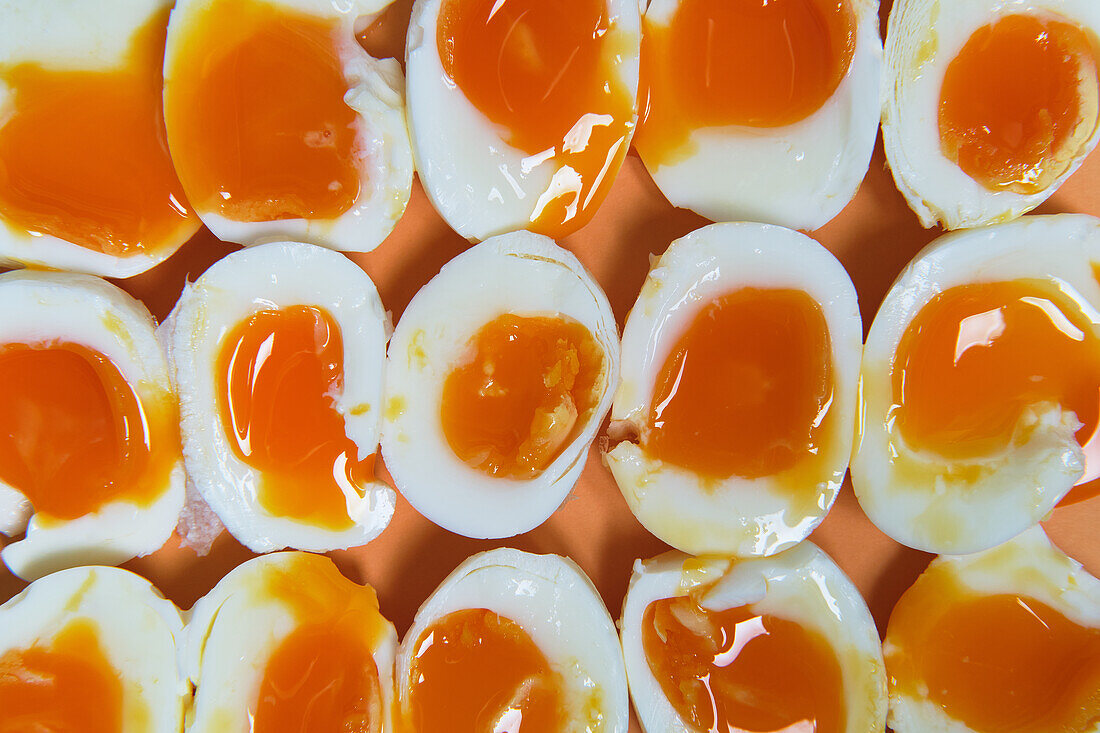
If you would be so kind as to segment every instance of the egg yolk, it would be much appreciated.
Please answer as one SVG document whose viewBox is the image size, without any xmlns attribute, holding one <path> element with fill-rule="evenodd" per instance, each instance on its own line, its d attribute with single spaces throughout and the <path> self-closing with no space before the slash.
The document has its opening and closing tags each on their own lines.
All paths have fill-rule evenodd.
<svg viewBox="0 0 1100 733">
<path fill-rule="evenodd" d="M 734 731 L 813 731 L 817 733 L 840 733 L 846 729 L 841 667 L 832 646 L 821 635 L 785 619 L 754 613 L 749 606 L 714 612 L 703 608 L 688 596 L 656 600 L 647 607 L 642 621 L 642 643 L 648 666 L 668 700 L 684 722 L 700 733 L 726 733 Z"/>
<path fill-rule="evenodd" d="M 549 465 L 586 424 L 601 395 L 604 376 L 604 353 L 584 324 L 562 317 L 539 317 L 505 314 L 483 326 L 471 340 L 469 359 L 449 373 L 443 387 L 441 414 L 444 433 L 454 453 L 467 464 L 494 476 L 522 479 L 533 477 Z"/>
<path fill-rule="evenodd" d="M 105 70 L 61 70 L 34 63 L 0 65 L 0 82 L 9 94 L 0 123 L 0 219 L 32 236 L 49 235 L 113 257 L 149 253 L 183 242 L 197 227 L 168 153 L 161 102 L 162 84 L 161 72 L 168 10 L 155 14 L 133 37 L 125 59 L 119 67 Z"/>
<path fill-rule="evenodd" d="M 418 638 L 407 682 L 410 687 L 407 710 L 409 729 L 422 733 L 448 733 L 452 731 L 554 733 L 567 729 L 563 680 L 528 634 L 515 622 L 486 609 L 467 609 L 448 614 L 429 626 Z"/>
<path fill-rule="evenodd" d="M 1008 15 L 975 31 L 948 67 L 942 84 L 939 107 L 939 130 L 942 153 L 988 190 L 1008 190 L 1027 195 L 1043 190 L 1068 169 L 1096 128 L 1098 119 L 1097 59 L 1086 32 L 1067 22 L 1018 14 Z"/>
<path fill-rule="evenodd" d="M 774 128 L 792 124 L 813 115 L 833 95 L 848 71 L 854 53 L 856 22 L 849 0 L 681 0 L 670 19 L 658 22 L 646 16 L 642 43 L 640 103 L 642 119 L 634 142 L 648 163 L 671 163 L 691 150 L 687 145 L 693 131 L 700 128 L 737 125 L 760 128 Z"/>
<path fill-rule="evenodd" d="M 340 327 L 326 311 L 312 306 L 295 306 L 256 312 L 241 322 L 222 340 L 217 367 L 218 407 L 225 433 L 237 457 L 262 474 L 257 494 L 260 505 L 273 516 L 288 517 L 336 530 L 352 527 L 347 501 L 363 497 L 361 486 L 373 480 L 374 455 L 360 462 L 356 445 L 346 436 L 344 419 L 334 405 L 343 388 L 344 350 Z"/>
<path fill-rule="evenodd" d="M 444 72 L 472 104 L 493 123 L 505 129 L 504 141 L 528 154 L 524 168 L 551 160 L 556 170 L 548 187 L 536 200 L 529 230 L 556 237 L 565 236 L 587 222 L 604 199 L 626 154 L 634 119 L 635 98 L 622 79 L 623 56 L 629 49 L 629 37 L 613 27 L 606 0 L 566 0 L 550 3 L 540 0 L 443 0 L 437 23 L 437 45 Z"/>
<path fill-rule="evenodd" d="M 1071 292 L 1056 283 L 1035 279 L 964 285 L 947 289 L 928 302 L 908 325 L 897 347 L 892 375 L 894 403 L 891 426 L 912 449 L 931 451 L 951 460 L 982 458 L 1010 446 L 1026 408 L 1052 403 L 1073 412 L 1082 424 L 1076 436 L 1086 455 L 1086 471 L 1074 492 L 1096 494 L 1100 486 L 1100 436 L 1096 435 L 1100 410 L 1100 327 Z"/>
<path fill-rule="evenodd" d="M 649 426 L 641 442 L 647 454 L 711 478 L 745 477 L 752 478 L 776 474 L 819 454 L 826 431 L 826 420 L 832 397 L 831 348 L 827 325 L 820 305 L 805 292 L 796 290 L 744 288 L 725 295 L 704 306 L 671 350 L 661 370 L 653 394 Z"/>
<path fill-rule="evenodd" d="M 52 733 L 116 733 L 123 730 L 123 687 L 118 674 L 105 655 L 93 623 L 86 619 L 71 621 L 46 645 L 36 644 L 26 649 L 10 651 L 0 656 L 0 733 L 25 733 L 33 731 L 48 731 Z"/>
<path fill-rule="evenodd" d="M 167 489 L 169 475 L 179 457 L 178 410 L 173 395 L 155 392 L 141 399 L 107 356 L 76 343 L 61 342 L 39 344 L 0 344 L 0 383 L 5 391 L 0 403 L 0 480 L 22 493 L 32 503 L 40 521 L 69 520 L 89 514 L 114 501 L 125 501 L 148 507 Z"/>
<path fill-rule="evenodd" d="M 360 174 L 356 160 L 356 113 L 343 100 L 349 86 L 342 73 L 337 24 L 258 0 L 214 0 L 185 30 L 168 69 L 165 94 L 165 111 L 173 157 L 186 191 L 197 210 L 239 221 L 252 222 L 299 218 L 332 219 L 347 211 L 359 195 Z"/>
</svg>

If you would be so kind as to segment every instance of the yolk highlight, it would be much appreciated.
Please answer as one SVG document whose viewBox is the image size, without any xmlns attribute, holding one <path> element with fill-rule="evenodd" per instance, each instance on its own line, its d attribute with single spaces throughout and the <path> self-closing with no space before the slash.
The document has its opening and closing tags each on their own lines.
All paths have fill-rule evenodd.
<svg viewBox="0 0 1100 733">
<path fill-rule="evenodd" d="M 840 733 L 845 730 L 845 712 L 841 669 L 834 650 L 823 636 L 786 619 L 757 614 L 747 606 L 718 612 L 704 609 L 688 596 L 653 601 L 643 615 L 642 642 L 648 666 L 675 710 L 690 727 L 700 733 L 727 733 L 731 731 L 813 731 L 817 733 Z"/>
<path fill-rule="evenodd" d="M 92 513 L 112 501 L 126 501 L 145 506 L 152 504 L 167 489 L 169 474 L 179 456 L 178 409 L 171 394 L 159 394 L 142 401 L 114 364 L 102 354 L 76 343 L 0 344 L 0 383 L 5 391 L 0 403 L 0 479 L 26 496 L 42 521 L 50 518 L 68 520 Z"/>
<path fill-rule="evenodd" d="M 373 479 L 373 456 L 359 462 L 357 446 L 346 436 L 343 416 L 335 409 L 335 400 L 343 390 L 344 348 L 339 326 L 326 311 L 310 306 L 295 306 L 274 310 L 260 310 L 240 323 L 224 338 L 217 362 L 218 407 L 226 435 L 238 457 L 262 474 L 258 496 L 261 505 L 274 516 L 289 517 L 333 529 L 345 529 L 353 525 L 347 510 L 347 497 L 363 496 L 360 487 Z"/>
<path fill-rule="evenodd" d="M 803 291 L 745 288 L 720 297 L 702 309 L 675 345 L 664 363 L 653 395 L 649 429 L 643 437 L 643 448 L 651 455 L 708 477 L 727 478 L 734 475 L 752 478 L 780 473 L 819 453 L 826 431 L 825 423 L 832 397 L 831 348 L 827 325 L 820 305 Z"/>
<path fill-rule="evenodd" d="M 682 0 L 667 24 L 644 19 L 640 100 L 642 120 L 634 142 L 649 164 L 671 162 L 686 152 L 690 133 L 699 128 L 737 125 L 770 129 L 792 124 L 812 115 L 832 96 L 847 73 L 854 53 L 856 21 L 848 0 Z"/>
<path fill-rule="evenodd" d="M 599 399 L 603 383 L 604 363 L 602 350 L 584 325 L 564 318 L 520 316 L 506 313 L 483 327 L 471 340 L 471 360 L 453 370 L 444 382 L 441 412 L 443 430 L 453 451 L 464 462 L 493 476 L 528 479 L 547 467 L 586 424 Z"/>
<path fill-rule="evenodd" d="M 96 629 L 90 621 L 84 619 L 71 622 L 54 637 L 48 646 L 36 644 L 27 649 L 9 651 L 0 657 L 0 733 L 26 733 L 30 731 L 48 731 L 52 733 L 116 733 L 123 730 L 123 687 L 117 671 L 112 667 L 101 646 Z"/>
<path fill-rule="evenodd" d="M 107 255 L 120 256 L 149 253 L 178 244 L 197 228 L 197 221 L 188 206 L 168 152 L 161 101 L 162 83 L 161 73 L 168 10 L 156 15 L 134 35 L 124 65 L 104 71 L 58 70 L 31 63 L 0 67 L 0 82 L 8 87 L 10 110 L 0 117 L 0 213 L 8 225 L 32 234 L 50 235 Z"/>
<path fill-rule="evenodd" d="M 1100 436 L 1096 435 L 1100 410 L 1100 342 L 1097 325 L 1083 309 L 1078 300 L 1054 284 L 1036 279 L 956 286 L 941 293 L 927 303 L 908 326 L 898 346 L 892 371 L 894 428 L 911 448 L 931 451 L 950 459 L 982 458 L 1009 446 L 1025 408 L 1043 403 L 1056 404 L 1074 412 L 1082 425 L 1076 436 L 1086 455 L 1086 470 L 1075 492 L 1100 476 Z"/>
<path fill-rule="evenodd" d="M 627 139 L 634 124 L 634 98 L 622 80 L 617 56 L 627 51 L 628 40 L 611 26 L 605 0 L 569 0 L 549 3 L 544 0 L 444 0 L 437 20 L 437 47 L 445 73 L 483 115 L 504 129 L 507 143 L 531 155 L 531 160 L 552 159 L 557 170 L 549 187 L 537 200 L 529 229 L 555 237 L 565 236 L 586 223 L 604 199 L 627 151 Z"/>
<path fill-rule="evenodd" d="M 186 191 L 197 210 L 247 222 L 300 218 L 333 219 L 348 210 L 359 195 L 360 175 L 355 158 L 356 114 L 343 100 L 348 87 L 337 50 L 339 40 L 337 24 L 257 0 L 215 0 L 188 28 L 169 69 L 165 97 L 165 111 L 173 156 Z"/>
<path fill-rule="evenodd" d="M 556 733 L 566 729 L 565 694 L 561 678 L 528 634 L 515 622 L 485 609 L 468 609 L 448 614 L 431 625 L 419 637 L 407 682 L 410 686 L 407 728 L 420 733 L 449 733 L 453 731 L 519 731 L 526 733 Z"/>
<path fill-rule="evenodd" d="M 974 32 L 947 70 L 941 90 L 939 113 L 940 146 L 945 156 L 959 165 L 966 174 L 990 190 L 1006 189 L 1022 194 L 1033 194 L 1044 189 L 1066 170 L 1095 130 L 1098 121 L 1097 60 L 1086 32 L 1070 23 L 1024 15 L 1008 15 Z"/>
</svg>

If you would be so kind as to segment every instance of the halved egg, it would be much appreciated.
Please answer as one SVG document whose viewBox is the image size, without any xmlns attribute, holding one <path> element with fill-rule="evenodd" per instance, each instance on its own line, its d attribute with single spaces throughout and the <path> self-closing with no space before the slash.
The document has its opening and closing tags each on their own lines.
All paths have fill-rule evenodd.
<svg viewBox="0 0 1100 733">
<path fill-rule="evenodd" d="M 423 515 L 445 529 L 471 537 L 500 538 L 528 531 L 545 521 L 563 501 L 577 480 L 618 382 L 619 349 L 617 327 L 609 304 L 598 284 L 573 255 L 539 234 L 518 232 L 494 237 L 451 260 L 409 303 L 393 335 L 388 352 L 382 452 L 388 469 L 402 495 Z"/>
<path fill-rule="evenodd" d="M 28 580 L 75 564 L 114 564 L 155 551 L 170 537 L 184 500 L 184 467 L 180 446 L 177 399 L 164 354 L 155 337 L 153 319 L 143 305 L 113 285 L 92 276 L 15 271 L 0 276 L 0 341 L 0 531 L 12 538 L 25 530 L 26 536 L 3 548 L 2 559 L 14 574 Z"/>
<path fill-rule="evenodd" d="M 741 223 L 709 225 L 675 241 L 653 266 L 625 326 L 622 344 L 622 378 L 612 409 L 606 461 L 633 512 L 647 529 L 676 548 L 695 554 L 769 555 L 801 541 L 821 522 L 837 496 L 850 455 L 862 329 L 855 290 L 844 268 L 827 250 L 805 235 L 776 226 Z"/>
<path fill-rule="evenodd" d="M 0 148 L 0 261 L 126 278 L 144 271 L 168 257 L 198 229 L 199 221 L 189 207 L 167 149 L 162 108 L 162 61 L 171 0 L 112 0 L 91 4 L 77 0 L 43 3 L 32 0 L 3 0 L 0 4 Z"/>
<path fill-rule="evenodd" d="M 205 225 L 221 240 L 247 244 L 291 238 L 345 251 L 370 251 L 386 237 L 404 211 L 411 192 L 412 162 L 404 109 L 404 81 L 397 61 L 371 58 L 358 44 L 354 31 L 387 6 L 390 0 L 179 0 L 172 14 L 165 53 L 164 110 L 171 153 L 186 194 Z"/>
<path fill-rule="evenodd" d="M 436 209 L 456 232 L 474 241 L 521 228 L 559 238 L 585 225 L 603 201 L 626 155 L 636 123 L 640 34 L 639 3 L 635 0 L 568 0 L 554 3 L 532 0 L 418 0 L 413 9 L 407 39 L 408 111 L 417 170 Z"/>
<path fill-rule="evenodd" d="M 188 718 L 189 733 L 341 731 L 360 733 L 393 732 L 393 668 L 397 637 L 393 625 L 380 614 L 374 589 L 347 580 L 327 557 L 287 551 L 249 560 L 228 574 L 192 608 L 182 663 L 197 691 Z"/>
<path fill-rule="evenodd" d="M 1077 731 L 1095 733 L 1100 725 L 1100 581 L 1052 545 L 1040 527 L 1036 527 L 993 549 L 973 555 L 937 558 L 900 599 L 891 616 L 884 646 L 890 689 L 890 726 L 898 733 L 957 733 L 999 731 Z"/>
<path fill-rule="evenodd" d="M 383 371 L 389 322 L 372 280 L 345 256 L 308 244 L 281 241 L 238 251 L 220 260 L 184 291 L 164 328 L 179 385 L 184 452 L 191 482 L 233 535 L 253 551 L 264 552 L 285 547 L 322 551 L 361 545 L 376 537 L 388 524 L 395 507 L 395 492 L 375 478 L 374 468 L 381 423 Z"/>
<path fill-rule="evenodd" d="M 674 551 L 636 564 L 625 600 L 620 628 L 632 699 L 643 729 L 651 733 L 725 733 L 729 731 L 765 731 L 833 733 L 880 733 L 887 715 L 886 678 L 878 632 L 862 596 L 840 568 L 822 551 L 808 541 L 773 557 L 742 560 L 689 557 Z"/>
<path fill-rule="evenodd" d="M 177 665 L 177 645 L 183 643 L 183 626 L 179 610 L 144 579 L 127 571 L 106 567 L 84 567 L 65 570 L 40 579 L 0 608 L 0 729 L 14 733 L 35 731 L 95 733 L 177 733 L 182 730 L 185 700 L 190 700 L 190 688 Z"/>
<path fill-rule="evenodd" d="M 505 547 L 474 555 L 459 566 L 421 606 L 398 651 L 396 676 L 401 718 L 406 730 L 428 733 L 459 731 L 522 731 L 526 733 L 627 733 L 629 701 L 621 650 L 611 618 L 592 583 L 572 561 L 555 555 L 533 555 Z"/>
<path fill-rule="evenodd" d="M 1100 140 L 1100 88 L 1098 82 L 1100 6 L 1089 0 L 1031 0 L 1007 3 L 1000 0 L 898 0 L 892 8 L 887 36 L 882 124 L 885 150 L 897 186 L 927 228 L 939 223 L 950 229 L 1002 222 L 1018 217 L 1042 203 L 1075 171 Z"/>
<path fill-rule="evenodd" d="M 639 128 L 634 142 L 655 182 L 674 205 L 689 208 L 715 221 L 759 221 L 812 230 L 828 222 L 851 200 L 866 173 L 877 134 L 882 57 L 877 0 L 651 0 L 644 15 Z"/>
<path fill-rule="evenodd" d="M 1044 517 L 1075 485 L 1074 499 L 1098 494 L 1100 471 L 1100 281 L 1100 220 L 1082 215 L 1040 217 L 943 236 L 918 255 L 893 285 L 878 312 L 867 339 L 861 377 L 861 412 L 852 470 L 853 487 L 865 512 L 880 529 L 901 543 L 926 551 L 956 554 L 976 552 L 1008 540 Z"/>
</svg>

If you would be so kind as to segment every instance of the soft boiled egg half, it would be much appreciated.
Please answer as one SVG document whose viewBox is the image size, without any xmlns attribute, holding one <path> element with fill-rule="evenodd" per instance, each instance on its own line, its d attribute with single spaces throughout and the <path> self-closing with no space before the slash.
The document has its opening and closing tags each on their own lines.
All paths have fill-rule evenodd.
<svg viewBox="0 0 1100 733">
<path fill-rule="evenodd" d="M 800 542 L 821 522 L 837 496 L 850 455 L 862 331 L 855 290 L 842 265 L 818 243 L 798 232 L 770 225 L 743 223 L 710 225 L 675 241 L 654 265 L 626 322 L 622 343 L 622 379 L 612 409 L 606 461 L 633 512 L 647 529 L 676 548 L 695 554 L 768 555 Z"/>
<path fill-rule="evenodd" d="M 644 15 L 639 128 L 634 142 L 646 166 L 663 193 L 674 205 L 689 208 L 715 221 L 761 221 L 802 229 L 816 229 L 831 219 L 852 199 L 868 168 L 877 133 L 882 52 L 877 0 L 651 0 Z"/>
<path fill-rule="evenodd" d="M 1041 204 L 1075 171 L 1100 140 L 1100 87 L 1098 83 L 1100 5 L 1090 0 L 953 0 L 897 0 L 891 12 L 887 37 L 882 124 L 886 154 L 898 188 L 926 227 L 941 224 L 950 229 L 1011 220 Z"/>
<path fill-rule="evenodd" d="M 397 61 L 372 59 L 359 45 L 354 31 L 384 9 L 389 0 L 178 0 L 171 17 L 165 53 L 164 108 L 169 146 L 185 192 L 203 222 L 219 239 L 245 244 L 292 238 L 344 251 L 370 251 L 383 240 L 403 213 L 411 191 L 412 163 L 404 112 L 403 78 Z"/>
<path fill-rule="evenodd" d="M 170 0 L 109 0 L 92 4 L 78 0 L 42 3 L 35 0 L 3 0 L 0 4 L 0 184 L 0 260 L 125 278 L 144 271 L 168 257 L 199 228 L 199 220 L 190 210 L 167 150 L 162 109 L 162 63 Z"/>
<path fill-rule="evenodd" d="M 1100 462 L 1100 220 L 1079 214 L 1023 218 L 1017 222 L 947 235 L 930 245 L 906 268 L 887 295 L 868 334 L 861 375 L 862 403 L 852 473 L 853 487 L 868 518 L 895 540 L 925 551 L 955 554 L 975 552 L 1004 542 L 1040 520 L 1074 487 L 1073 500 L 1098 494 Z"/>
<path fill-rule="evenodd" d="M 191 482 L 233 535 L 252 550 L 262 552 L 287 547 L 320 551 L 362 545 L 377 536 L 388 524 L 396 505 L 394 491 L 375 479 L 374 468 L 381 423 L 383 371 L 388 320 L 371 279 L 345 256 L 313 245 L 283 241 L 234 252 L 211 267 L 184 292 L 164 327 L 179 385 L 184 452 Z"/>
</svg>

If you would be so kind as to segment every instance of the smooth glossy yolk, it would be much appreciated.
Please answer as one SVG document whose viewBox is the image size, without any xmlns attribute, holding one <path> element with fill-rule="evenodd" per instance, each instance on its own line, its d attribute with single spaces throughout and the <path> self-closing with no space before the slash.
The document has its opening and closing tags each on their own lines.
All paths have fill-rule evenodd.
<svg viewBox="0 0 1100 733">
<path fill-rule="evenodd" d="M 645 609 L 642 625 L 642 641 L 648 667 L 676 712 L 691 728 L 702 733 L 731 733 L 735 731 L 788 731 L 802 733 L 843 733 L 846 719 L 841 669 L 834 650 L 821 635 L 788 620 L 753 612 L 749 606 L 716 612 L 707 610 L 687 596 L 654 601 Z"/>
<path fill-rule="evenodd" d="M 1086 32 L 1071 23 L 1026 15 L 1008 15 L 975 31 L 948 67 L 941 90 L 939 113 L 940 145 L 945 156 L 959 165 L 966 174 L 990 190 L 1008 189 L 1025 195 L 1043 190 L 1065 171 L 1094 132 L 1098 121 L 1097 59 Z"/>
<path fill-rule="evenodd" d="M 23 650 L 11 650 L 0 657 L 0 733 L 27 733 L 45 731 L 52 733 L 116 733 L 123 730 L 123 686 L 118 674 L 105 655 L 93 623 L 84 619 L 71 622 L 58 633 L 48 645 L 35 645 Z"/>
<path fill-rule="evenodd" d="M 827 432 L 825 424 L 832 398 L 831 349 L 827 325 L 820 305 L 802 290 L 742 288 L 705 305 L 673 347 L 662 368 L 653 395 L 649 426 L 642 439 L 643 448 L 652 456 L 712 478 L 726 478 L 734 475 L 751 478 L 776 474 L 820 453 Z"/>
<path fill-rule="evenodd" d="M 148 507 L 165 492 L 171 471 L 179 457 L 178 410 L 173 396 L 165 393 L 147 395 L 142 401 L 114 364 L 101 353 L 74 343 L 53 342 L 44 344 L 0 344 L 0 479 L 27 497 L 41 521 L 73 519 L 94 512 L 112 501 L 126 501 Z"/>
<path fill-rule="evenodd" d="M 190 210 L 168 153 L 161 102 L 162 82 L 161 72 L 168 10 L 154 15 L 134 36 L 124 62 L 120 67 L 102 71 L 58 70 L 31 63 L 0 65 L 0 82 L 10 95 L 0 116 L 0 220 L 31 235 L 50 235 L 105 254 L 120 256 L 149 253 L 178 244 L 194 230 L 198 222 Z"/>
<path fill-rule="evenodd" d="M 468 731 L 472 733 L 558 733 L 566 729 L 566 699 L 562 679 L 529 635 L 515 622 L 486 609 L 468 609 L 448 614 L 429 626 L 418 638 L 407 682 L 409 686 L 408 729 L 420 733 L 450 733 L 454 731 Z"/>
<path fill-rule="evenodd" d="M 187 28 L 169 65 L 165 98 L 165 111 L 173 157 L 188 195 L 198 211 L 246 222 L 301 218 L 332 219 L 347 211 L 359 195 L 360 178 L 355 149 L 357 114 L 343 101 L 348 88 L 338 50 L 338 25 L 259 0 L 215 0 Z"/>
<path fill-rule="evenodd" d="M 505 142 L 527 153 L 532 167 L 546 160 L 552 160 L 556 171 L 549 186 L 536 200 L 529 230 L 557 237 L 565 236 L 588 221 L 604 198 L 627 151 L 627 141 L 634 124 L 634 98 L 622 80 L 623 55 L 629 50 L 629 39 L 611 24 L 606 0 L 443 0 L 437 23 L 437 45 L 444 72 L 473 105 L 493 123 L 503 128 Z"/>
<path fill-rule="evenodd" d="M 854 53 L 856 22 L 849 0 L 681 0 L 667 23 L 645 18 L 642 51 L 642 83 L 639 95 L 642 119 L 634 142 L 649 164 L 671 162 L 691 151 L 687 146 L 691 133 L 698 128 L 738 125 L 768 129 L 792 124 L 812 115 L 832 96 L 847 73 Z"/>
<path fill-rule="evenodd" d="M 471 340 L 469 360 L 449 373 L 443 387 L 441 414 L 444 433 L 454 453 L 467 464 L 494 476 L 524 479 L 533 477 L 550 464 L 586 424 L 600 398 L 604 377 L 604 353 L 584 324 L 561 317 L 535 317 L 506 314 L 485 325 Z"/>
<path fill-rule="evenodd" d="M 1009 446 L 1017 435 L 1026 408 L 1054 404 L 1073 412 L 1082 425 L 1076 436 L 1086 455 L 1086 470 L 1075 491 L 1095 492 L 1094 480 L 1100 475 L 1100 437 L 1097 430 L 1100 407 L 1100 329 L 1076 298 L 1052 283 L 1035 279 L 957 286 L 939 294 L 923 307 L 907 328 L 899 344 L 893 367 L 893 427 L 911 448 L 932 451 L 947 458 L 963 460 L 988 456 Z"/>
<path fill-rule="evenodd" d="M 287 517 L 332 529 L 344 529 L 353 525 L 348 512 L 348 500 L 363 496 L 362 486 L 373 480 L 374 455 L 360 462 L 356 445 L 346 436 L 343 416 L 336 410 L 335 401 L 343 390 L 344 350 L 340 327 L 325 310 L 308 306 L 294 306 L 280 309 L 258 311 L 237 325 L 222 341 L 217 366 L 218 407 L 225 433 L 238 458 L 261 473 L 258 501 L 272 516 Z"/>
</svg>

